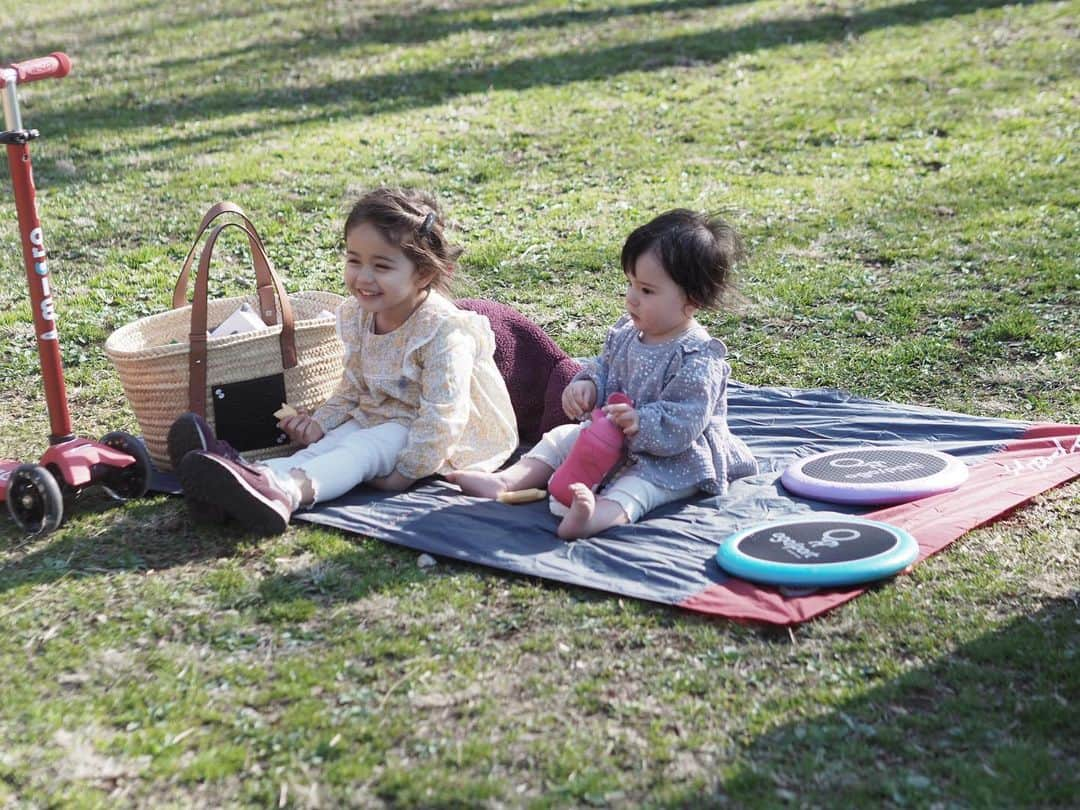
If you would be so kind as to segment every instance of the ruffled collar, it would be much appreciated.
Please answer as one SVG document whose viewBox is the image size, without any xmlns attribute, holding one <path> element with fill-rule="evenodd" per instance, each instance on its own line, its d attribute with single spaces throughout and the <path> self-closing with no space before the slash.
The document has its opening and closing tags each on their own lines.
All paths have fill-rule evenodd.
<svg viewBox="0 0 1080 810">
<path fill-rule="evenodd" d="M 613 328 L 619 331 L 627 331 L 631 333 L 638 346 L 650 349 L 661 349 L 670 350 L 676 347 L 684 354 L 709 350 L 720 352 L 722 356 L 726 355 L 726 348 L 722 341 L 710 336 L 706 328 L 698 322 L 694 320 L 689 328 L 679 335 L 659 344 L 647 344 L 640 341 L 640 331 L 634 327 L 632 320 L 628 314 L 624 314 L 618 319 Z"/>
</svg>

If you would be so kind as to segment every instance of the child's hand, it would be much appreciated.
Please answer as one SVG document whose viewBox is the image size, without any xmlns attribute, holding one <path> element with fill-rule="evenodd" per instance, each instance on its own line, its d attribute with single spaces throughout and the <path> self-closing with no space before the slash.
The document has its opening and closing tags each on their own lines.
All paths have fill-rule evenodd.
<svg viewBox="0 0 1080 810">
<path fill-rule="evenodd" d="M 619 427 L 627 438 L 638 434 L 640 426 L 638 412 L 634 407 L 628 404 L 619 403 L 604 406 L 603 410 L 615 425 Z"/>
<path fill-rule="evenodd" d="M 313 419 L 309 413 L 300 412 L 295 415 L 286 417 L 280 420 L 276 425 L 294 442 L 309 446 L 324 437 L 324 432 L 320 424 Z"/>
<path fill-rule="evenodd" d="M 577 420 L 591 412 L 597 399 L 597 389 L 595 384 L 588 380 L 581 380 L 569 384 L 564 390 L 562 396 L 562 407 L 569 418 Z"/>
</svg>

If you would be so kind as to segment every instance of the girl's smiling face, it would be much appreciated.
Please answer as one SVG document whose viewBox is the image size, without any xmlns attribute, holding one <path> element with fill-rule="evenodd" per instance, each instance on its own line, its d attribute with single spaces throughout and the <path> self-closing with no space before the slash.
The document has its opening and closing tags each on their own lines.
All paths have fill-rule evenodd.
<svg viewBox="0 0 1080 810">
<path fill-rule="evenodd" d="M 354 296 L 363 310 L 374 315 L 375 330 L 379 333 L 389 332 L 401 326 L 426 297 L 430 277 L 421 275 L 414 264 L 396 243 L 387 240 L 371 222 L 361 222 L 349 230 L 346 239 L 345 284 L 350 294 Z"/>
<path fill-rule="evenodd" d="M 688 299 L 684 291 L 668 274 L 654 250 L 647 250 L 637 258 L 632 269 L 627 274 L 626 309 L 637 329 L 641 332 L 643 343 L 660 343 L 679 335 L 688 328 L 697 308 Z"/>
</svg>

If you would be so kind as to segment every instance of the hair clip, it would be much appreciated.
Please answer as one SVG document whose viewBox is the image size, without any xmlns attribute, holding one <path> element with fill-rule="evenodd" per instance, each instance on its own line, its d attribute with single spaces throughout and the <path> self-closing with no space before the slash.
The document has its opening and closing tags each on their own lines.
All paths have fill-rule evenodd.
<svg viewBox="0 0 1080 810">
<path fill-rule="evenodd" d="M 429 211 L 417 232 L 421 238 L 426 237 L 429 235 L 437 219 L 436 213 L 433 211 Z"/>
</svg>

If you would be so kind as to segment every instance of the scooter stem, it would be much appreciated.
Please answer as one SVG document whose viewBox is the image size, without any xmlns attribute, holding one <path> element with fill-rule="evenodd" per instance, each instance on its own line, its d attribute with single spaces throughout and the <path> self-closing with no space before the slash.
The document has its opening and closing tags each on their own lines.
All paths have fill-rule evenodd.
<svg viewBox="0 0 1080 810">
<path fill-rule="evenodd" d="M 6 131 L 16 132 L 22 130 L 22 124 L 16 91 L 18 72 L 12 68 L 0 68 L 0 86 L 3 90 L 3 111 Z"/>
<path fill-rule="evenodd" d="M 67 397 L 44 237 L 37 211 L 30 153 L 27 142 L 37 136 L 36 132 L 23 129 L 16 91 L 21 67 L 54 59 L 57 63 L 51 71 L 39 70 L 29 75 L 28 80 L 66 74 L 70 64 L 65 56 L 62 61 L 55 56 L 0 69 L 5 127 L 3 140 L 7 148 L 8 161 L 15 199 L 26 274 L 51 431 L 50 443 L 57 444 L 72 439 L 72 429 Z"/>
</svg>

